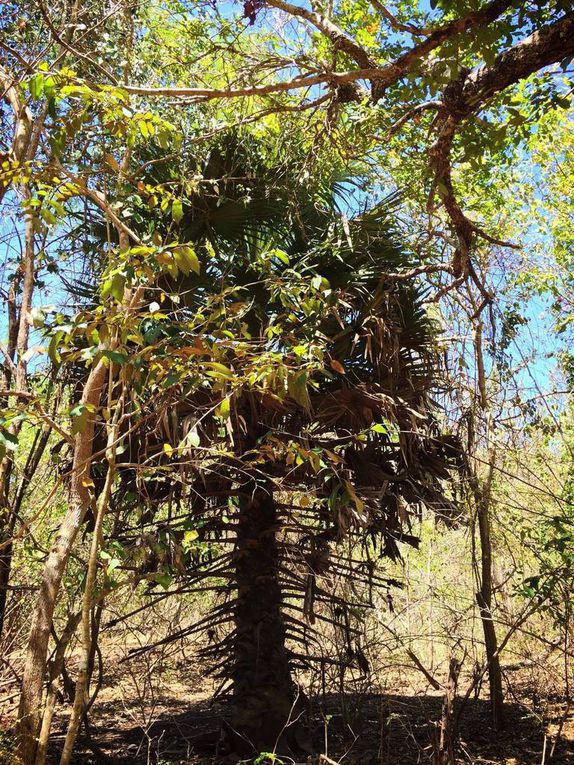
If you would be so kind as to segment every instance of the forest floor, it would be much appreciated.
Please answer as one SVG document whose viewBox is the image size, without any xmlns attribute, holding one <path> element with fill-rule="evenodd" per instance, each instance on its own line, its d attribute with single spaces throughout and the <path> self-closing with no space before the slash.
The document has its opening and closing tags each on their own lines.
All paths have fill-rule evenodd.
<svg viewBox="0 0 574 765">
<path fill-rule="evenodd" d="M 211 765 L 217 763 L 232 765 L 241 761 L 241 756 L 229 752 L 228 739 L 218 742 L 227 710 L 223 702 L 212 702 L 213 685 L 190 655 L 153 662 L 107 664 L 101 690 L 90 716 L 90 739 L 81 738 L 74 761 L 75 765 L 169 765 Z M 349 765 L 415 765 L 433 762 L 433 741 L 441 716 L 442 694 L 416 685 L 419 678 L 402 673 L 392 681 L 392 693 L 327 694 L 309 699 L 309 727 L 296 735 L 302 752 L 312 752 L 315 756 L 282 757 L 283 764 L 316 763 L 320 753 L 326 754 L 331 762 Z M 494 732 L 490 724 L 488 702 L 483 698 L 470 698 L 461 710 L 462 699 L 456 701 L 460 711 L 457 762 L 478 765 L 574 765 L 574 713 L 559 694 L 541 697 L 540 693 L 518 681 L 513 671 L 513 688 L 506 707 L 506 725 L 503 732 Z M 57 718 L 51 747 L 50 765 L 57 763 L 68 719 L 61 711 Z M 11 720 L 5 715 L 0 727 L 9 728 Z"/>
</svg>

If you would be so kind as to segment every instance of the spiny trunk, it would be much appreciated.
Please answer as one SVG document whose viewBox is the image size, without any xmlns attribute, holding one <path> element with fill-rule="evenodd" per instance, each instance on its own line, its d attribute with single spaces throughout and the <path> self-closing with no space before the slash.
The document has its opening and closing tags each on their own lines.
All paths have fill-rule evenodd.
<svg viewBox="0 0 574 765">
<path fill-rule="evenodd" d="M 235 610 L 235 637 L 233 676 L 234 686 L 233 727 L 250 741 L 256 749 L 272 748 L 289 718 L 294 698 L 294 691 L 290 673 L 288 655 L 285 645 L 286 633 L 281 611 L 281 591 L 278 579 L 278 550 L 276 538 L 277 515 L 273 497 L 268 487 L 257 486 L 254 482 L 245 488 L 240 500 L 235 558 L 238 598 Z"/>
</svg>

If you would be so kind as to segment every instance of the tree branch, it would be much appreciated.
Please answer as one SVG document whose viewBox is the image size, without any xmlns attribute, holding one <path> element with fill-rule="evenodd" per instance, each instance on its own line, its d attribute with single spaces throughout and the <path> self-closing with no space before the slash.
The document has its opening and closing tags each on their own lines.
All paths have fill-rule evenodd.
<svg viewBox="0 0 574 765">
<path fill-rule="evenodd" d="M 32 115 L 26 104 L 21 100 L 16 79 L 0 65 L 0 87 L 3 91 L 1 96 L 11 107 L 14 114 L 15 124 L 11 151 L 9 156 L 12 161 L 25 161 L 32 131 L 33 121 Z M 9 185 L 0 180 L 0 203 Z"/>
<path fill-rule="evenodd" d="M 283 11 L 292 16 L 302 18 L 308 21 L 327 37 L 328 37 L 336 48 L 348 54 L 360 67 L 365 69 L 377 67 L 377 62 L 348 34 L 327 18 L 320 14 L 300 6 L 294 5 L 283 0 L 266 0 L 265 4 Z"/>
<path fill-rule="evenodd" d="M 334 86 L 364 80 L 371 81 L 373 88 L 373 98 L 375 102 L 382 96 L 384 89 L 394 83 L 409 71 L 412 65 L 455 35 L 481 24 L 491 23 L 509 8 L 515 0 L 493 0 L 483 9 L 454 20 L 436 29 L 423 41 L 389 64 L 379 67 L 352 38 L 322 16 L 279 0 L 268 0 L 274 7 L 281 8 L 294 15 L 309 20 L 332 41 L 337 40 L 339 47 L 349 53 L 361 65 L 360 69 L 343 72 L 324 72 L 301 76 L 285 81 L 262 86 L 253 86 L 237 89 L 186 88 L 177 87 L 153 88 L 142 86 L 124 86 L 126 91 L 135 95 L 155 97 L 175 97 L 182 96 L 199 100 L 205 100 L 259 96 L 305 88 L 328 83 Z"/>
<path fill-rule="evenodd" d="M 484 66 L 473 72 L 463 70 L 460 77 L 445 88 L 437 121 L 436 138 L 429 151 L 430 165 L 434 173 L 434 182 L 429 201 L 429 210 L 433 205 L 434 195 L 438 193 L 456 232 L 458 244 L 453 260 L 453 272 L 456 277 L 468 277 L 473 269 L 468 256 L 476 234 L 490 242 L 505 246 L 509 244 L 495 239 L 486 234 L 473 222 L 466 217 L 458 202 L 452 180 L 451 155 L 454 138 L 461 122 L 482 108 L 489 99 L 509 86 L 550 65 L 574 53 L 574 12 L 565 15 L 557 21 L 537 31 L 497 56 L 492 66 Z"/>
</svg>

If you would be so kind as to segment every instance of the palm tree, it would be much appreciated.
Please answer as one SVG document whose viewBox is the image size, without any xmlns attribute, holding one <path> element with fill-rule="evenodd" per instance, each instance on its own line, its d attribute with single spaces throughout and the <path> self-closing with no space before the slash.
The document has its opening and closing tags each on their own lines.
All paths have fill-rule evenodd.
<svg viewBox="0 0 574 765">
<path fill-rule="evenodd" d="M 161 561 L 148 555 L 143 566 L 147 574 L 159 564 L 188 581 L 206 580 L 220 592 L 222 578 L 227 582 L 223 598 L 198 628 L 214 636 L 223 629 L 222 639 L 204 650 L 233 692 L 232 726 L 254 750 L 272 746 L 289 719 L 296 696 L 291 670 L 294 658 L 312 661 L 306 649 L 327 606 L 337 600 L 339 618 L 349 626 L 344 601 L 328 588 L 326 576 L 338 559 L 338 543 L 351 534 L 363 545 L 365 565 L 354 570 L 355 579 L 367 581 L 373 576 L 372 555 L 399 556 L 398 542 L 416 542 L 404 527 L 409 515 L 421 503 L 443 509 L 449 505 L 441 486 L 453 463 L 453 445 L 439 436 L 429 395 L 436 385 L 435 329 L 425 312 L 421 290 L 414 284 L 385 275 L 412 264 L 392 223 L 392 199 L 347 218 L 339 210 L 350 180 L 330 176 L 314 186 L 300 184 L 293 168 L 271 166 L 259 158 L 265 154 L 233 139 L 213 149 L 202 169 L 202 186 L 186 197 L 178 240 L 192 242 L 204 266 L 202 276 L 163 277 L 164 292 L 178 297 L 163 307 L 169 317 L 148 329 L 170 355 L 193 341 L 188 318 L 203 314 L 202 341 L 207 348 L 218 346 L 218 364 L 225 363 L 242 385 L 189 385 L 183 380 L 168 387 L 161 403 L 178 424 L 170 439 L 183 442 L 192 422 L 194 441 L 180 460 L 180 483 L 147 481 L 144 494 L 136 470 L 125 470 L 117 498 L 122 520 L 113 531 L 128 551 L 144 533 L 171 550 Z M 175 462 L 161 451 L 165 433 L 133 430 L 129 462 Z M 154 164 L 155 181 L 175 178 L 176 169 L 167 162 Z M 176 521 L 164 513 L 167 500 L 180 508 Z M 187 550 L 182 541 L 191 528 L 198 544 Z M 147 506 L 134 533 L 134 508 Z M 210 545 L 216 556 L 198 553 L 197 545 Z M 303 655 L 293 648 L 303 642 Z"/>
</svg>

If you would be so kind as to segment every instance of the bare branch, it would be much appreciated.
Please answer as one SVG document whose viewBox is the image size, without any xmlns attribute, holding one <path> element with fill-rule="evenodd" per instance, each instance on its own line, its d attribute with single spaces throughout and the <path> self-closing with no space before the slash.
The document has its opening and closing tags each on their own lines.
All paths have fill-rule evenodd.
<svg viewBox="0 0 574 765">
<path fill-rule="evenodd" d="M 327 18 L 318 13 L 282 0 L 266 0 L 266 5 L 282 10 L 291 16 L 302 18 L 308 21 L 331 40 L 336 49 L 346 52 L 361 68 L 377 68 L 377 62 L 347 33 Z"/>
<path fill-rule="evenodd" d="M 421 36 L 430 34 L 430 30 L 425 30 L 410 24 L 404 24 L 398 21 L 398 19 L 389 11 L 387 7 L 380 2 L 380 0 L 370 0 L 371 4 L 377 9 L 390 24 L 393 29 L 406 32 L 412 35 Z"/>
<path fill-rule="evenodd" d="M 293 7 L 296 16 L 311 20 L 308 16 L 315 18 L 312 22 L 316 27 L 320 23 L 324 28 L 320 30 L 331 40 L 336 39 L 341 49 L 345 49 L 357 62 L 362 61 L 360 69 L 343 72 L 324 72 L 296 77 L 290 80 L 262 86 L 253 86 L 237 89 L 188 88 L 173 87 L 157 88 L 141 86 L 124 86 L 126 91 L 135 95 L 155 97 L 176 97 L 181 96 L 198 100 L 205 100 L 259 96 L 311 87 L 315 85 L 328 83 L 333 86 L 365 79 L 373 84 L 373 101 L 379 100 L 385 88 L 392 84 L 409 71 L 412 65 L 452 37 L 475 26 L 492 22 L 512 5 L 513 0 L 494 0 L 480 11 L 473 12 L 446 24 L 434 30 L 427 39 L 415 46 L 391 63 L 383 66 L 378 66 L 352 38 L 323 17 L 279 0 L 271 0 L 275 7 L 281 7 L 285 10 Z M 336 35 L 343 35 L 344 39 Z"/>
<path fill-rule="evenodd" d="M 430 100 L 432 101 L 425 102 L 414 107 L 406 113 L 395 123 L 391 127 L 386 134 L 385 139 L 388 140 L 396 134 L 406 123 L 424 111 L 432 109 L 438 109 L 442 106 L 442 102 L 437 100 Z"/>
</svg>

